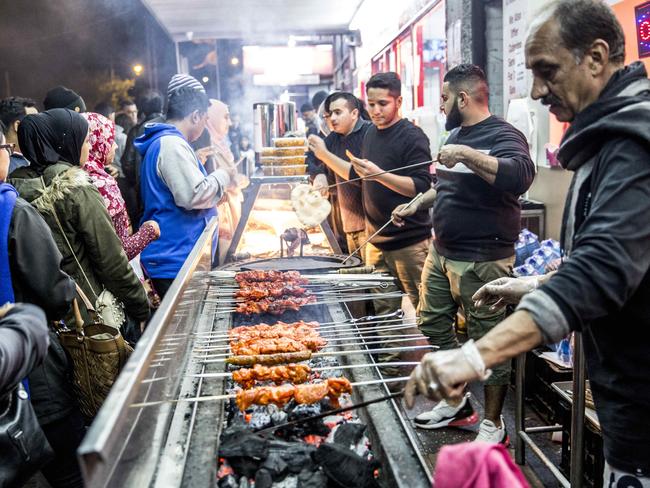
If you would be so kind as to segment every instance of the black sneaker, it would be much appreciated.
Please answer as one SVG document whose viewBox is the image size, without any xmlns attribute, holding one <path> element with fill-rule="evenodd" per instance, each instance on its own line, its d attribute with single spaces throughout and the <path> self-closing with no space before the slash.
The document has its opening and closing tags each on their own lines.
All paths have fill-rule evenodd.
<svg viewBox="0 0 650 488">
<path fill-rule="evenodd" d="M 476 424 L 479 419 L 479 415 L 473 408 L 469 399 L 471 393 L 466 393 L 461 403 L 456 407 L 449 405 L 445 400 L 441 400 L 433 409 L 416 416 L 414 420 L 416 427 L 431 430 L 445 427 L 460 426 L 466 426 Z"/>
</svg>

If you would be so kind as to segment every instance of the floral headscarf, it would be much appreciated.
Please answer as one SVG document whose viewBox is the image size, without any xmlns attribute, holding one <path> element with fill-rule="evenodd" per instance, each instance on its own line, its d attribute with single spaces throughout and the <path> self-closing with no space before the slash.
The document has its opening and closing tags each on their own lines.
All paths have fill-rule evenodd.
<svg viewBox="0 0 650 488">
<path fill-rule="evenodd" d="M 114 123 L 107 118 L 100 114 L 90 112 L 86 112 L 81 114 L 88 122 L 89 128 L 89 142 L 91 147 L 89 153 L 88 161 L 84 164 L 83 168 L 89 175 L 93 183 L 97 188 L 102 196 L 106 207 L 111 217 L 113 217 L 121 212 L 125 211 L 125 203 L 115 179 L 105 171 L 104 167 L 107 162 L 107 157 L 111 150 L 115 139 L 115 128 Z"/>
</svg>

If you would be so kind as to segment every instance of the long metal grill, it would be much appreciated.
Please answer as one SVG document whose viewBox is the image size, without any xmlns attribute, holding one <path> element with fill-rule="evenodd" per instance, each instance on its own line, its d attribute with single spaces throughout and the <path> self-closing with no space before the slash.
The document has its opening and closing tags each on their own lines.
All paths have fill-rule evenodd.
<svg viewBox="0 0 650 488">
<path fill-rule="evenodd" d="M 148 329 L 80 448 L 81 460 L 87 486 L 146 487 L 215 486 L 217 479 L 217 457 L 220 435 L 225 424 L 227 402 L 218 401 L 187 401 L 183 399 L 224 394 L 226 379 L 195 376 L 224 371 L 224 362 L 207 363 L 197 359 L 206 354 L 195 350 L 197 343 L 212 335 L 222 334 L 248 320 L 264 321 L 264 316 L 251 318 L 218 310 L 228 307 L 224 302 L 224 283 L 210 278 L 210 248 L 216 222 L 211 224 L 201 238 Z M 356 412 L 365 424 L 375 457 L 382 463 L 381 480 L 385 486 L 430 486 L 430 474 L 419 452 L 419 446 L 403 419 L 396 404 L 392 401 L 371 405 Z M 346 305 L 332 302 L 327 305 L 312 305 L 282 316 L 282 320 L 316 320 L 322 323 L 343 323 L 352 318 Z M 345 375 L 353 382 L 378 380 L 382 378 L 374 366 L 345 369 Z M 384 384 L 354 389 L 353 402 L 365 401 L 389 393 Z M 339 356 L 341 365 L 371 365 L 373 361 L 371 354 Z M 327 347 L 343 351 L 363 347 L 361 336 L 357 340 L 343 341 Z M 155 405 L 133 408 L 133 404 L 162 402 Z"/>
</svg>

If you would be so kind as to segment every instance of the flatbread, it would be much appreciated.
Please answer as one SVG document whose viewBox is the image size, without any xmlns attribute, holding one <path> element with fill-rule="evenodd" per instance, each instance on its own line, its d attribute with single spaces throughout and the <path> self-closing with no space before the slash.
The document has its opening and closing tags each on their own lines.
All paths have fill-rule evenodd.
<svg viewBox="0 0 650 488">
<path fill-rule="evenodd" d="M 319 191 L 315 191 L 310 185 L 304 184 L 299 184 L 292 189 L 291 196 L 291 202 L 293 207 L 300 222 L 307 227 L 311 227 L 316 226 L 323 222 L 331 212 L 331 205 L 329 201 L 321 195 Z"/>
</svg>

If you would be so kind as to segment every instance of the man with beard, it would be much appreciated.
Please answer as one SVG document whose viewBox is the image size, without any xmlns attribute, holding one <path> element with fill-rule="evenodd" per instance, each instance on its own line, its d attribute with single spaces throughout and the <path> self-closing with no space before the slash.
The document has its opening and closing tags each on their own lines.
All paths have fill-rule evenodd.
<svg viewBox="0 0 650 488">
<path fill-rule="evenodd" d="M 435 239 L 423 268 L 418 324 L 431 343 L 443 349 L 453 349 L 459 346 L 453 327 L 459 308 L 465 312 L 468 335 L 471 339 L 478 340 L 505 318 L 505 310 L 491 310 L 489 306 L 476 307 L 471 297 L 481 286 L 493 280 L 510 274 L 514 260 L 514 246 L 520 230 L 520 205 L 517 198 L 531 186 L 535 171 L 525 136 L 506 121 L 490 114 L 488 107 L 488 87 L 484 73 L 477 65 L 463 64 L 449 71 L 444 78 L 441 109 L 447 116 L 446 128 L 452 132 L 438 155 L 437 184 L 415 209 L 398 207 L 394 213 L 398 219 L 433 203 L 433 221 Z M 508 444 L 508 438 L 501 413 L 510 377 L 510 362 L 505 362 L 493 367 L 493 373 L 485 383 L 485 414 L 476 441 Z M 435 429 L 448 426 L 469 425 L 478 421 L 478 416 L 471 405 L 468 393 L 460 399 L 439 402 L 433 409 L 415 417 L 416 426 L 425 429 Z"/>
<path fill-rule="evenodd" d="M 558 158 L 563 166 L 575 173 L 567 196 L 561 244 L 570 256 L 555 273 L 541 278 L 503 279 L 482 288 L 474 299 L 487 304 L 499 299 L 511 303 L 520 302 L 515 312 L 475 344 L 426 356 L 414 372 L 405 395 L 410 405 L 416 390 L 436 398 L 458 398 L 464 383 L 482 378 L 489 368 L 542 344 L 556 342 L 572 331 L 581 331 L 590 386 L 602 430 L 606 463 L 603 486 L 650 487 L 650 423 L 646 420 L 650 404 L 650 234 L 650 81 L 641 61 L 625 66 L 625 40 L 623 30 L 611 9 L 601 0 L 560 0 L 548 5 L 531 27 L 525 44 L 526 63 L 533 75 L 532 98 L 541 99 L 560 122 L 572 122 L 561 143 Z"/>
</svg>

